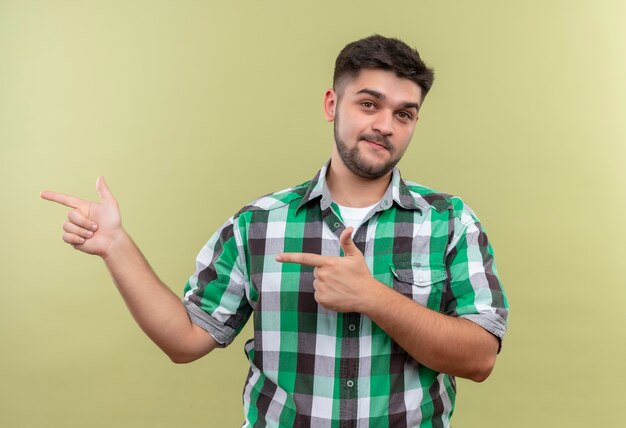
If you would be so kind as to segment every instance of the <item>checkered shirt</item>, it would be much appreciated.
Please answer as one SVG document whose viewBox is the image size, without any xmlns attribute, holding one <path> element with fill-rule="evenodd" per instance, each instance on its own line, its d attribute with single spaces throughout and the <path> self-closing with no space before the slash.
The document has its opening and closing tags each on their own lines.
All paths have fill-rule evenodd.
<svg viewBox="0 0 626 428">
<path fill-rule="evenodd" d="M 250 367 L 243 394 L 246 427 L 448 427 L 454 407 L 456 389 L 454 376 L 434 371 L 416 361 L 369 318 L 358 313 L 338 313 L 324 308 L 315 301 L 312 267 L 277 262 L 274 257 L 281 252 L 306 252 L 331 256 L 340 256 L 339 235 L 345 229 L 338 206 L 332 201 L 325 179 L 328 162 L 311 181 L 286 190 L 262 197 L 242 209 L 218 229 L 198 255 L 196 270 L 185 286 L 184 302 L 192 322 L 207 330 L 223 347 L 230 344 L 252 314 L 255 336 L 244 345 Z M 434 311 L 473 321 L 502 340 L 506 327 L 508 305 L 498 277 L 491 247 L 477 217 L 462 200 L 401 179 L 399 171 L 394 169 L 391 182 L 381 201 L 370 211 L 354 235 L 353 241 L 363 254 L 373 278 Z"/>
</svg>

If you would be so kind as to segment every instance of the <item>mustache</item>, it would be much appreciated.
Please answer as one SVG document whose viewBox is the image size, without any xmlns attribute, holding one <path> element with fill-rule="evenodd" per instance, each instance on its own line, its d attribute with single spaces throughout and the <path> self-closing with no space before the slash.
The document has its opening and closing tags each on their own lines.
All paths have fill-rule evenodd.
<svg viewBox="0 0 626 428">
<path fill-rule="evenodd" d="M 387 149 L 387 150 L 392 151 L 393 147 L 389 141 L 388 137 L 378 134 L 360 134 L 358 138 L 360 140 L 367 140 L 381 145 Z"/>
</svg>

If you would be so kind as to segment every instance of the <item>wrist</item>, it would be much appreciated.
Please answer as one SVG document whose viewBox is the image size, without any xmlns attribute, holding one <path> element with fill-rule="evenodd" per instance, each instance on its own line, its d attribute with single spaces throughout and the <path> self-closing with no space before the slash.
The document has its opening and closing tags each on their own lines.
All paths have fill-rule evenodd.
<svg viewBox="0 0 626 428">
<path fill-rule="evenodd" d="M 360 300 L 358 312 L 370 318 L 372 318 L 377 308 L 384 304 L 385 293 L 388 289 L 388 287 L 373 277 L 370 277 L 366 289 L 367 290 Z"/>
<path fill-rule="evenodd" d="M 108 264 L 115 261 L 116 259 L 123 258 L 125 253 L 125 250 L 132 241 L 132 240 L 125 230 L 121 226 L 116 232 L 111 235 L 110 242 L 104 251 L 100 255 L 103 260 Z"/>
</svg>

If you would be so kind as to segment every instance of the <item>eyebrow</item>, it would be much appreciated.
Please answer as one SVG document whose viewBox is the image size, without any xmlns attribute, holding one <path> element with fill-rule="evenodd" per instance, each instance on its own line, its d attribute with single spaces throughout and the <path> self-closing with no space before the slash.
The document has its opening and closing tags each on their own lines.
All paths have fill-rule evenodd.
<svg viewBox="0 0 626 428">
<path fill-rule="evenodd" d="M 372 89 L 364 88 L 355 93 L 358 95 L 361 94 L 368 94 L 379 100 L 383 101 L 386 99 L 386 95 L 378 91 Z M 399 108 L 404 109 L 413 108 L 419 111 L 420 107 L 419 103 L 411 102 L 405 102 L 400 104 Z"/>
</svg>

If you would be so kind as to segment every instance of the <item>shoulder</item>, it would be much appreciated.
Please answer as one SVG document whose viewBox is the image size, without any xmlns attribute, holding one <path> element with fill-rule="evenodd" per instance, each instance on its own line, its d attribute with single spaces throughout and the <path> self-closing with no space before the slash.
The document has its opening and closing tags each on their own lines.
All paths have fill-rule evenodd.
<svg viewBox="0 0 626 428">
<path fill-rule="evenodd" d="M 255 212 L 264 211 L 272 211 L 287 207 L 294 203 L 299 203 L 304 196 L 311 182 L 308 181 L 301 184 L 261 196 L 252 201 L 240 209 L 233 217 L 236 218 L 248 215 Z"/>
<path fill-rule="evenodd" d="M 440 213 L 447 213 L 448 217 L 451 217 L 466 225 L 479 222 L 479 220 L 472 208 L 459 196 L 439 191 L 415 182 L 404 180 L 406 187 L 418 206 L 436 210 Z"/>
</svg>

